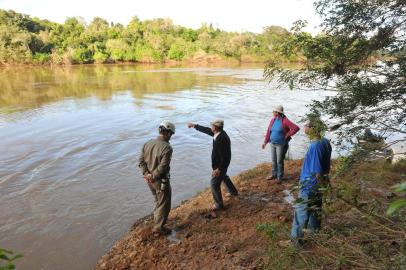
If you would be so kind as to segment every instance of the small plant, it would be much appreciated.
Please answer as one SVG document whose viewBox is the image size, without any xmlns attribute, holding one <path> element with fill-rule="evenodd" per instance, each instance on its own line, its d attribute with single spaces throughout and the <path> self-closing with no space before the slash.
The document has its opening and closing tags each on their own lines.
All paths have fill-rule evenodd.
<svg viewBox="0 0 406 270">
<path fill-rule="evenodd" d="M 290 246 L 285 248 L 280 247 L 277 243 L 281 240 L 286 240 L 289 236 L 288 230 L 285 226 L 281 224 L 276 222 L 271 222 L 273 223 L 258 224 L 256 228 L 260 232 L 266 235 L 269 240 L 268 253 L 269 258 L 269 262 L 266 269 L 286 269 L 290 267 L 288 266 L 294 265 L 299 268 L 303 268 L 304 264 L 301 259 L 298 255 L 298 250 L 294 246 Z"/>
<path fill-rule="evenodd" d="M 259 167 L 257 167 L 253 169 L 248 170 L 240 174 L 240 177 L 241 181 L 247 181 L 257 177 L 261 177 L 266 175 L 268 171 L 268 169 L 263 166 Z"/>
<path fill-rule="evenodd" d="M 406 199 L 402 198 L 403 199 L 399 199 L 393 202 L 392 202 L 387 211 L 387 214 L 390 215 L 394 214 L 394 213 L 402 208 L 406 207 Z M 394 191 L 399 193 L 406 192 L 406 182 L 404 182 L 394 186 L 393 189 Z"/>
<path fill-rule="evenodd" d="M 8 270 L 15 269 L 15 267 L 14 262 L 22 257 L 24 257 L 20 254 L 13 255 L 15 254 L 11 251 L 1 248 L 0 249 L 0 270 Z"/>
<path fill-rule="evenodd" d="M 266 236 L 272 240 L 275 240 L 280 226 L 278 223 L 265 223 L 263 224 L 258 224 L 256 228 L 257 228 L 257 231 L 264 233 Z"/>
</svg>

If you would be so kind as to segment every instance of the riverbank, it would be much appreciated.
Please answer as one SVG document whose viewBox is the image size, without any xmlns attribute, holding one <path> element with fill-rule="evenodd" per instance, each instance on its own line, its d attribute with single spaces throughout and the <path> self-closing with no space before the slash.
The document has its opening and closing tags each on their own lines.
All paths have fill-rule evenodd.
<svg viewBox="0 0 406 270">
<path fill-rule="evenodd" d="M 284 195 L 283 190 L 291 186 L 299 174 L 300 161 L 289 161 L 286 167 L 287 172 L 291 172 L 289 181 L 283 185 L 278 185 L 274 182 L 265 181 L 265 177 L 269 171 L 269 165 L 261 165 L 232 179 L 240 193 L 238 198 L 225 197 L 225 203 L 227 210 L 219 213 L 216 219 L 207 217 L 207 208 L 212 205 L 212 197 L 209 189 L 205 190 L 192 199 L 185 202 L 175 209 L 171 211 L 168 226 L 172 228 L 179 228 L 176 236 L 180 243 L 172 242 L 165 238 L 152 238 L 150 228 L 151 218 L 139 223 L 132 228 L 131 232 L 116 244 L 107 255 L 103 256 L 95 269 L 196 269 L 200 268 L 207 269 L 226 269 L 249 268 L 263 266 L 267 264 L 267 238 L 259 235 L 256 230 L 256 224 L 267 222 L 270 218 L 290 222 L 291 210 L 289 204 L 283 202 Z"/>
<path fill-rule="evenodd" d="M 137 65 L 152 66 L 163 65 L 169 67 L 185 66 L 190 67 L 199 66 L 206 66 L 225 67 L 243 65 L 259 65 L 264 66 L 267 62 L 268 59 L 255 57 L 250 55 L 243 55 L 240 59 L 221 57 L 223 56 L 212 54 L 199 54 L 187 59 L 179 61 L 169 59 L 156 61 L 155 60 L 137 61 L 108 61 L 101 63 L 94 62 L 84 63 L 79 63 L 63 62 L 59 63 L 45 62 L 10 63 L 0 62 L 0 68 L 27 67 L 46 67 L 51 66 L 58 67 L 81 66 L 90 66 L 94 65 L 98 66 L 111 65 Z M 287 61 L 282 64 L 289 66 L 302 66 L 304 61 Z"/>
<path fill-rule="evenodd" d="M 219 213 L 217 217 L 209 216 L 207 209 L 212 203 L 210 190 L 205 190 L 192 199 L 183 203 L 171 212 L 168 225 L 177 232 L 170 237 L 153 238 L 150 228 L 152 218 L 148 217 L 136 223 L 128 234 L 114 245 L 110 251 L 99 260 L 95 269 L 293 269 L 377 269 L 389 265 L 396 269 L 400 269 L 405 265 L 406 245 L 404 216 L 396 216 L 390 219 L 384 216 L 379 217 L 376 211 L 384 210 L 396 195 L 390 191 L 390 186 L 404 179 L 405 163 L 392 167 L 382 161 L 362 164 L 340 176 L 332 179 L 332 187 L 345 191 L 341 187 L 348 185 L 345 193 L 341 195 L 341 199 L 337 199 L 333 192 L 327 196 L 332 201 L 325 205 L 327 216 L 322 232 L 315 237 L 308 235 L 305 247 L 301 250 L 278 247 L 278 240 L 288 239 L 288 232 L 292 219 L 292 206 L 287 198 L 287 191 L 295 185 L 300 173 L 301 161 L 286 161 L 287 181 L 281 185 L 265 180 L 270 168 L 270 164 L 262 164 L 251 170 L 244 172 L 233 179 L 240 192 L 239 198 L 224 198 L 227 210 Z M 351 205 L 350 197 L 358 199 L 358 203 Z M 372 210 L 368 207 L 375 205 L 379 200 L 380 204 Z"/>
</svg>

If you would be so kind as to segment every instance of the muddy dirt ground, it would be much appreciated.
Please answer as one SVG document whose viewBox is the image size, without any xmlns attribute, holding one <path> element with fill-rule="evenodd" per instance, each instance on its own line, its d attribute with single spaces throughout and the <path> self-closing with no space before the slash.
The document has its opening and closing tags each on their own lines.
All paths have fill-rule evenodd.
<svg viewBox="0 0 406 270">
<path fill-rule="evenodd" d="M 152 220 L 150 216 L 136 222 L 129 233 L 112 247 L 110 251 L 99 260 L 95 269 L 201 269 L 262 269 L 267 263 L 267 253 L 268 239 L 256 230 L 256 225 L 277 220 L 290 224 L 292 219 L 292 207 L 286 200 L 286 191 L 296 184 L 300 173 L 301 161 L 285 161 L 285 169 L 287 180 L 280 184 L 273 180 L 265 180 L 270 171 L 270 164 L 263 164 L 232 179 L 239 191 L 239 197 L 228 197 L 225 188 L 223 194 L 226 210 L 213 214 L 208 210 L 214 203 L 209 189 L 202 192 L 192 199 L 184 202 L 179 206 L 171 211 L 167 225 L 174 230 L 172 236 L 154 236 L 151 230 Z"/>
</svg>

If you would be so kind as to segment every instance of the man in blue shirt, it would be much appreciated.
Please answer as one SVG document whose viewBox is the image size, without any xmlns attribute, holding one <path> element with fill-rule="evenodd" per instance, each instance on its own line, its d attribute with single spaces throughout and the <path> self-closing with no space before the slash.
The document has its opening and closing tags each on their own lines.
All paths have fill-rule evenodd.
<svg viewBox="0 0 406 270">
<path fill-rule="evenodd" d="M 304 130 L 311 142 L 305 156 L 300 177 L 300 186 L 298 200 L 294 207 L 295 208 L 291 234 L 292 241 L 294 245 L 299 245 L 302 237 L 303 237 L 303 229 L 307 228 L 313 232 L 318 231 L 321 225 L 321 218 L 322 196 L 320 189 L 323 185 L 328 185 L 328 175 L 330 171 L 330 162 L 332 149 L 330 143 L 327 139 L 323 138 L 323 134 L 326 128 L 325 124 L 319 119 L 313 119 L 305 123 Z"/>
</svg>

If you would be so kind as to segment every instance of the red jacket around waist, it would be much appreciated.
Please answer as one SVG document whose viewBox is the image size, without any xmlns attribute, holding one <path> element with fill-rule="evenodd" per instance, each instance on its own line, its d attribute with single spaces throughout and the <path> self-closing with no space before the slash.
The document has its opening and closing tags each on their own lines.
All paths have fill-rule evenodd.
<svg viewBox="0 0 406 270">
<path fill-rule="evenodd" d="M 288 139 L 298 132 L 300 129 L 297 125 L 292 122 L 285 116 L 286 117 L 282 117 L 282 126 L 285 136 L 286 139 Z M 266 133 L 264 143 L 266 143 L 270 142 L 270 134 L 273 124 L 275 120 L 275 118 L 274 116 L 271 120 Z"/>
</svg>

